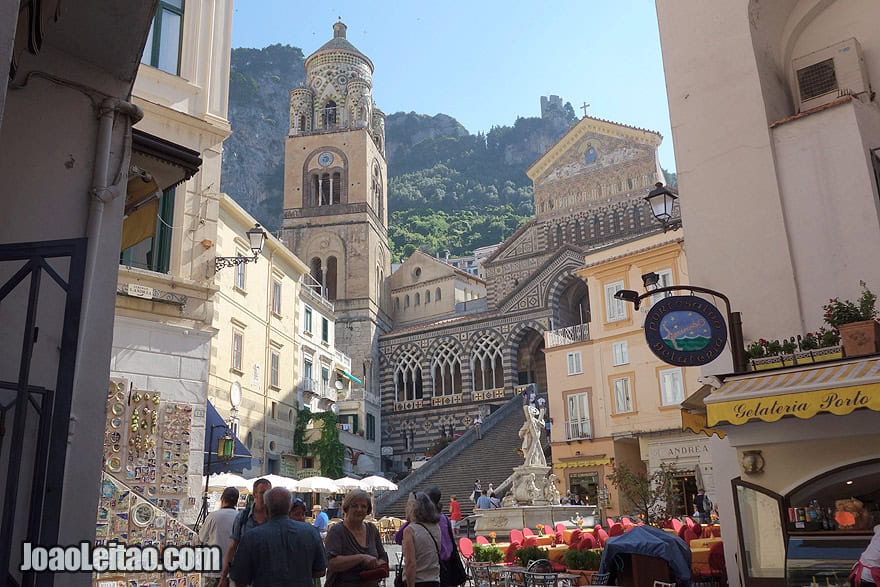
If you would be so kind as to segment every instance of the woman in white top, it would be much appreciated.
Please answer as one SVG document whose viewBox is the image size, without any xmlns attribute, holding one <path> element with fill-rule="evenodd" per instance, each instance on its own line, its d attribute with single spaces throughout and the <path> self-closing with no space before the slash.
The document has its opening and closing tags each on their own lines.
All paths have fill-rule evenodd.
<svg viewBox="0 0 880 587">
<path fill-rule="evenodd" d="M 402 547 L 404 564 L 404 576 L 407 587 L 440 587 L 440 557 L 439 553 L 440 535 L 440 530 L 438 526 L 439 513 L 430 498 L 424 493 L 419 492 L 411 494 L 406 506 L 407 518 L 410 523 L 405 529 L 403 535 Z"/>
</svg>

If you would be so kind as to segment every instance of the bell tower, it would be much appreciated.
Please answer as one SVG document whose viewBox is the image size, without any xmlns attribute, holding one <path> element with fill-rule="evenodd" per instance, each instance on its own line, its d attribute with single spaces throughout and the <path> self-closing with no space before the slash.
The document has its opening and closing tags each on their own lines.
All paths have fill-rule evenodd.
<svg viewBox="0 0 880 587">
<path fill-rule="evenodd" d="M 339 21 L 333 25 L 333 37 L 305 60 L 306 78 L 304 85 L 290 91 L 290 127 L 285 147 L 283 240 L 294 253 L 310 266 L 313 287 L 320 288 L 328 299 L 334 302 L 336 313 L 336 344 L 352 357 L 352 374 L 363 380 L 368 391 L 379 394 L 378 336 L 391 329 L 392 322 L 388 314 L 387 280 L 390 274 L 391 255 L 388 245 L 387 216 L 387 172 L 385 156 L 385 116 L 372 100 L 373 63 L 346 39 L 346 25 Z"/>
</svg>

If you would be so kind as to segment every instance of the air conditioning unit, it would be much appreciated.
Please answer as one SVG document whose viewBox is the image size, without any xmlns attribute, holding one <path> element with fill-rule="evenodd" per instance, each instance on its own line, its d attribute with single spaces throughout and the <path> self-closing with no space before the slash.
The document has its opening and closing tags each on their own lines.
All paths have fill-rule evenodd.
<svg viewBox="0 0 880 587">
<path fill-rule="evenodd" d="M 798 111 L 802 112 L 829 103 L 845 95 L 855 95 L 870 92 L 870 86 L 860 44 L 854 37 L 844 41 L 793 60 L 798 93 Z"/>
</svg>

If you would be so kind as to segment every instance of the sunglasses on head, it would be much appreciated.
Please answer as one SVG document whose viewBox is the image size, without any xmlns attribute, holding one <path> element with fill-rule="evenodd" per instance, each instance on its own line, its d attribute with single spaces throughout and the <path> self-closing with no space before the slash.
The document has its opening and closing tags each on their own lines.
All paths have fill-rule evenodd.
<svg viewBox="0 0 880 587">
<path fill-rule="evenodd" d="M 299 498 L 294 498 L 292 502 L 292 505 L 300 505 L 305 506 L 305 503 L 303 499 Z"/>
</svg>

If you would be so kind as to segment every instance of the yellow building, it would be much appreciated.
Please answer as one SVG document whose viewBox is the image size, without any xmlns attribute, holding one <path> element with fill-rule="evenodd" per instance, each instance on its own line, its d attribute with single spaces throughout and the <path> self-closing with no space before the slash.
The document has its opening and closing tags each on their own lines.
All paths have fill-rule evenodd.
<svg viewBox="0 0 880 587">
<path fill-rule="evenodd" d="M 663 463 L 673 464 L 684 473 L 678 478 L 678 490 L 684 497 L 683 506 L 691 510 L 691 501 L 699 486 L 712 492 L 712 467 L 705 438 L 682 432 L 678 404 L 698 387 L 699 369 L 675 367 L 662 362 L 648 349 L 643 330 L 643 315 L 654 300 L 647 298 L 638 312 L 629 304 L 613 297 L 621 289 L 642 290 L 642 275 L 653 271 L 661 277 L 658 286 L 687 284 L 687 268 L 681 231 L 645 236 L 607 247 L 587 256 L 585 266 L 577 273 L 587 282 L 591 311 L 589 324 L 545 332 L 545 346 L 551 426 L 552 456 L 554 471 L 561 483 L 559 489 L 586 496 L 590 504 L 604 504 L 606 515 L 627 514 L 630 510 L 607 479 L 613 464 L 625 464 L 635 470 L 651 473 Z"/>
</svg>

